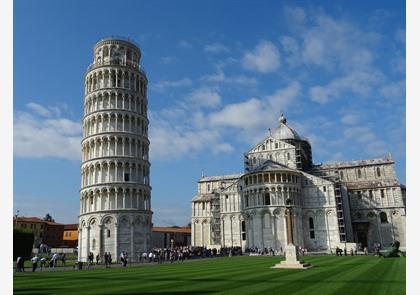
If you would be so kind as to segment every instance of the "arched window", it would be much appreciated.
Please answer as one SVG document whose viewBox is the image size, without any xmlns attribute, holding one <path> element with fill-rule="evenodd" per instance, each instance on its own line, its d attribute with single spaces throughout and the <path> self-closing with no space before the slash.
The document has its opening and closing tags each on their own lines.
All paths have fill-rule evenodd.
<svg viewBox="0 0 420 295">
<path fill-rule="evenodd" d="M 275 142 L 275 148 L 277 149 L 279 147 L 277 142 L 276 144 Z"/>
<path fill-rule="evenodd" d="M 262 145 L 262 150 L 265 150 L 265 144 Z"/>
<path fill-rule="evenodd" d="M 265 205 L 270 205 L 271 201 L 270 203 L 270 193 L 266 192 L 268 193 L 265 193 Z"/>
<path fill-rule="evenodd" d="M 358 178 L 361 178 L 362 176 L 361 170 L 359 168 L 357 171 Z"/>
<path fill-rule="evenodd" d="M 242 240 L 245 241 L 246 239 L 246 225 L 245 221 L 242 221 L 241 224 L 241 228 Z"/>
<path fill-rule="evenodd" d="M 381 172 L 379 167 L 377 167 L 376 170 L 377 177 L 381 177 Z"/>
<path fill-rule="evenodd" d="M 310 217 L 309 220 L 309 229 L 314 229 L 314 222 L 312 217 Z"/>
<path fill-rule="evenodd" d="M 384 212 L 382 212 L 381 211 L 380 216 L 381 223 L 388 223 L 387 216 L 388 215 Z"/>
<path fill-rule="evenodd" d="M 310 237 L 311 239 L 315 239 L 314 221 L 312 217 L 310 217 L 309 220 L 309 229 Z"/>
<path fill-rule="evenodd" d="M 343 171 L 340 171 L 340 177 L 343 181 L 344 178 L 344 174 Z"/>
<path fill-rule="evenodd" d="M 288 153 L 286 153 L 286 156 L 287 160 L 290 160 L 290 154 Z"/>
</svg>

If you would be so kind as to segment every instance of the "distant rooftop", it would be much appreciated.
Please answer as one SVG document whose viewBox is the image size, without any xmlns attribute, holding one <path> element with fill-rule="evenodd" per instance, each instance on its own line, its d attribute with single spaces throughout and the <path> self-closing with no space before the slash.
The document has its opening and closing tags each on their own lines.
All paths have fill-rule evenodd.
<svg viewBox="0 0 420 295">
<path fill-rule="evenodd" d="M 187 227 L 153 227 L 152 230 L 152 232 L 156 232 L 173 233 L 183 233 L 190 234 L 191 232 L 191 228 Z"/>
<path fill-rule="evenodd" d="M 240 178 L 245 173 L 239 173 L 237 174 L 224 175 L 216 176 L 207 176 L 200 178 L 199 182 L 213 181 L 226 180 L 232 180 Z"/>
<path fill-rule="evenodd" d="M 319 165 L 315 165 L 314 168 L 317 169 L 341 168 L 349 167 L 362 166 L 373 165 L 391 163 L 389 164 L 394 163 L 394 161 L 391 156 L 387 156 L 387 157 L 378 158 L 374 159 L 362 160 L 356 160 L 350 161 L 336 162 L 324 163 Z"/>
<path fill-rule="evenodd" d="M 17 222 L 22 222 L 39 223 L 46 223 L 52 225 L 64 225 L 61 223 L 54 222 L 50 221 L 47 221 L 43 219 L 36 217 L 32 217 L 18 216 L 17 218 Z M 13 218 L 14 222 L 16 222 L 16 218 L 15 217 Z"/>
</svg>

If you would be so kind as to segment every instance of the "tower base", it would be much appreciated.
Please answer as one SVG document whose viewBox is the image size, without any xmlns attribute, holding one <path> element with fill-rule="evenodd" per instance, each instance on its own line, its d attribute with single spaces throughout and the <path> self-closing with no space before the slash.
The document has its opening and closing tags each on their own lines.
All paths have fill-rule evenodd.
<svg viewBox="0 0 420 295">
<path fill-rule="evenodd" d="M 299 261 L 298 249 L 297 246 L 293 245 L 294 244 L 290 244 L 286 246 L 285 251 L 285 260 L 271 267 L 271 268 L 282 269 L 306 269 L 312 267 L 312 265 L 311 264 Z"/>
</svg>

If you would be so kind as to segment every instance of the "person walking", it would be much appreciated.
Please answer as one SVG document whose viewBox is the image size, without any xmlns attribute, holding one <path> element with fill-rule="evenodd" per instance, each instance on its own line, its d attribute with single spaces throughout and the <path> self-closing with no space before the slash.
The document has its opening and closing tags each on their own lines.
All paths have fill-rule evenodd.
<svg viewBox="0 0 420 295">
<path fill-rule="evenodd" d="M 53 253 L 52 259 L 53 263 L 53 267 L 54 269 L 57 265 L 57 261 L 59 257 L 60 256 L 56 253 L 54 255 Z"/>
<path fill-rule="evenodd" d="M 23 257 L 19 256 L 17 259 L 16 264 L 16 272 L 22 272 L 23 265 L 22 261 L 23 263 Z"/>
<path fill-rule="evenodd" d="M 47 258 L 43 257 L 40 259 L 40 262 L 41 272 L 46 265 L 46 259 Z"/>
<path fill-rule="evenodd" d="M 32 272 L 35 272 L 36 268 L 37 268 L 39 259 L 37 255 L 36 255 L 31 259 L 32 265 Z"/>
</svg>

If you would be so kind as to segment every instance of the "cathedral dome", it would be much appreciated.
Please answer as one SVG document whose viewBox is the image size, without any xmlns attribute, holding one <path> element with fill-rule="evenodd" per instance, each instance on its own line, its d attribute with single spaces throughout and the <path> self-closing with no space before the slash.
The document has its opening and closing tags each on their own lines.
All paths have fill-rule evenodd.
<svg viewBox="0 0 420 295">
<path fill-rule="evenodd" d="M 277 139 L 280 140 L 291 140 L 289 139 L 296 140 L 301 140 L 301 139 L 297 132 L 286 124 L 287 123 L 287 119 L 283 116 L 283 113 L 279 119 L 279 125 L 273 133 L 272 136 Z"/>
</svg>

